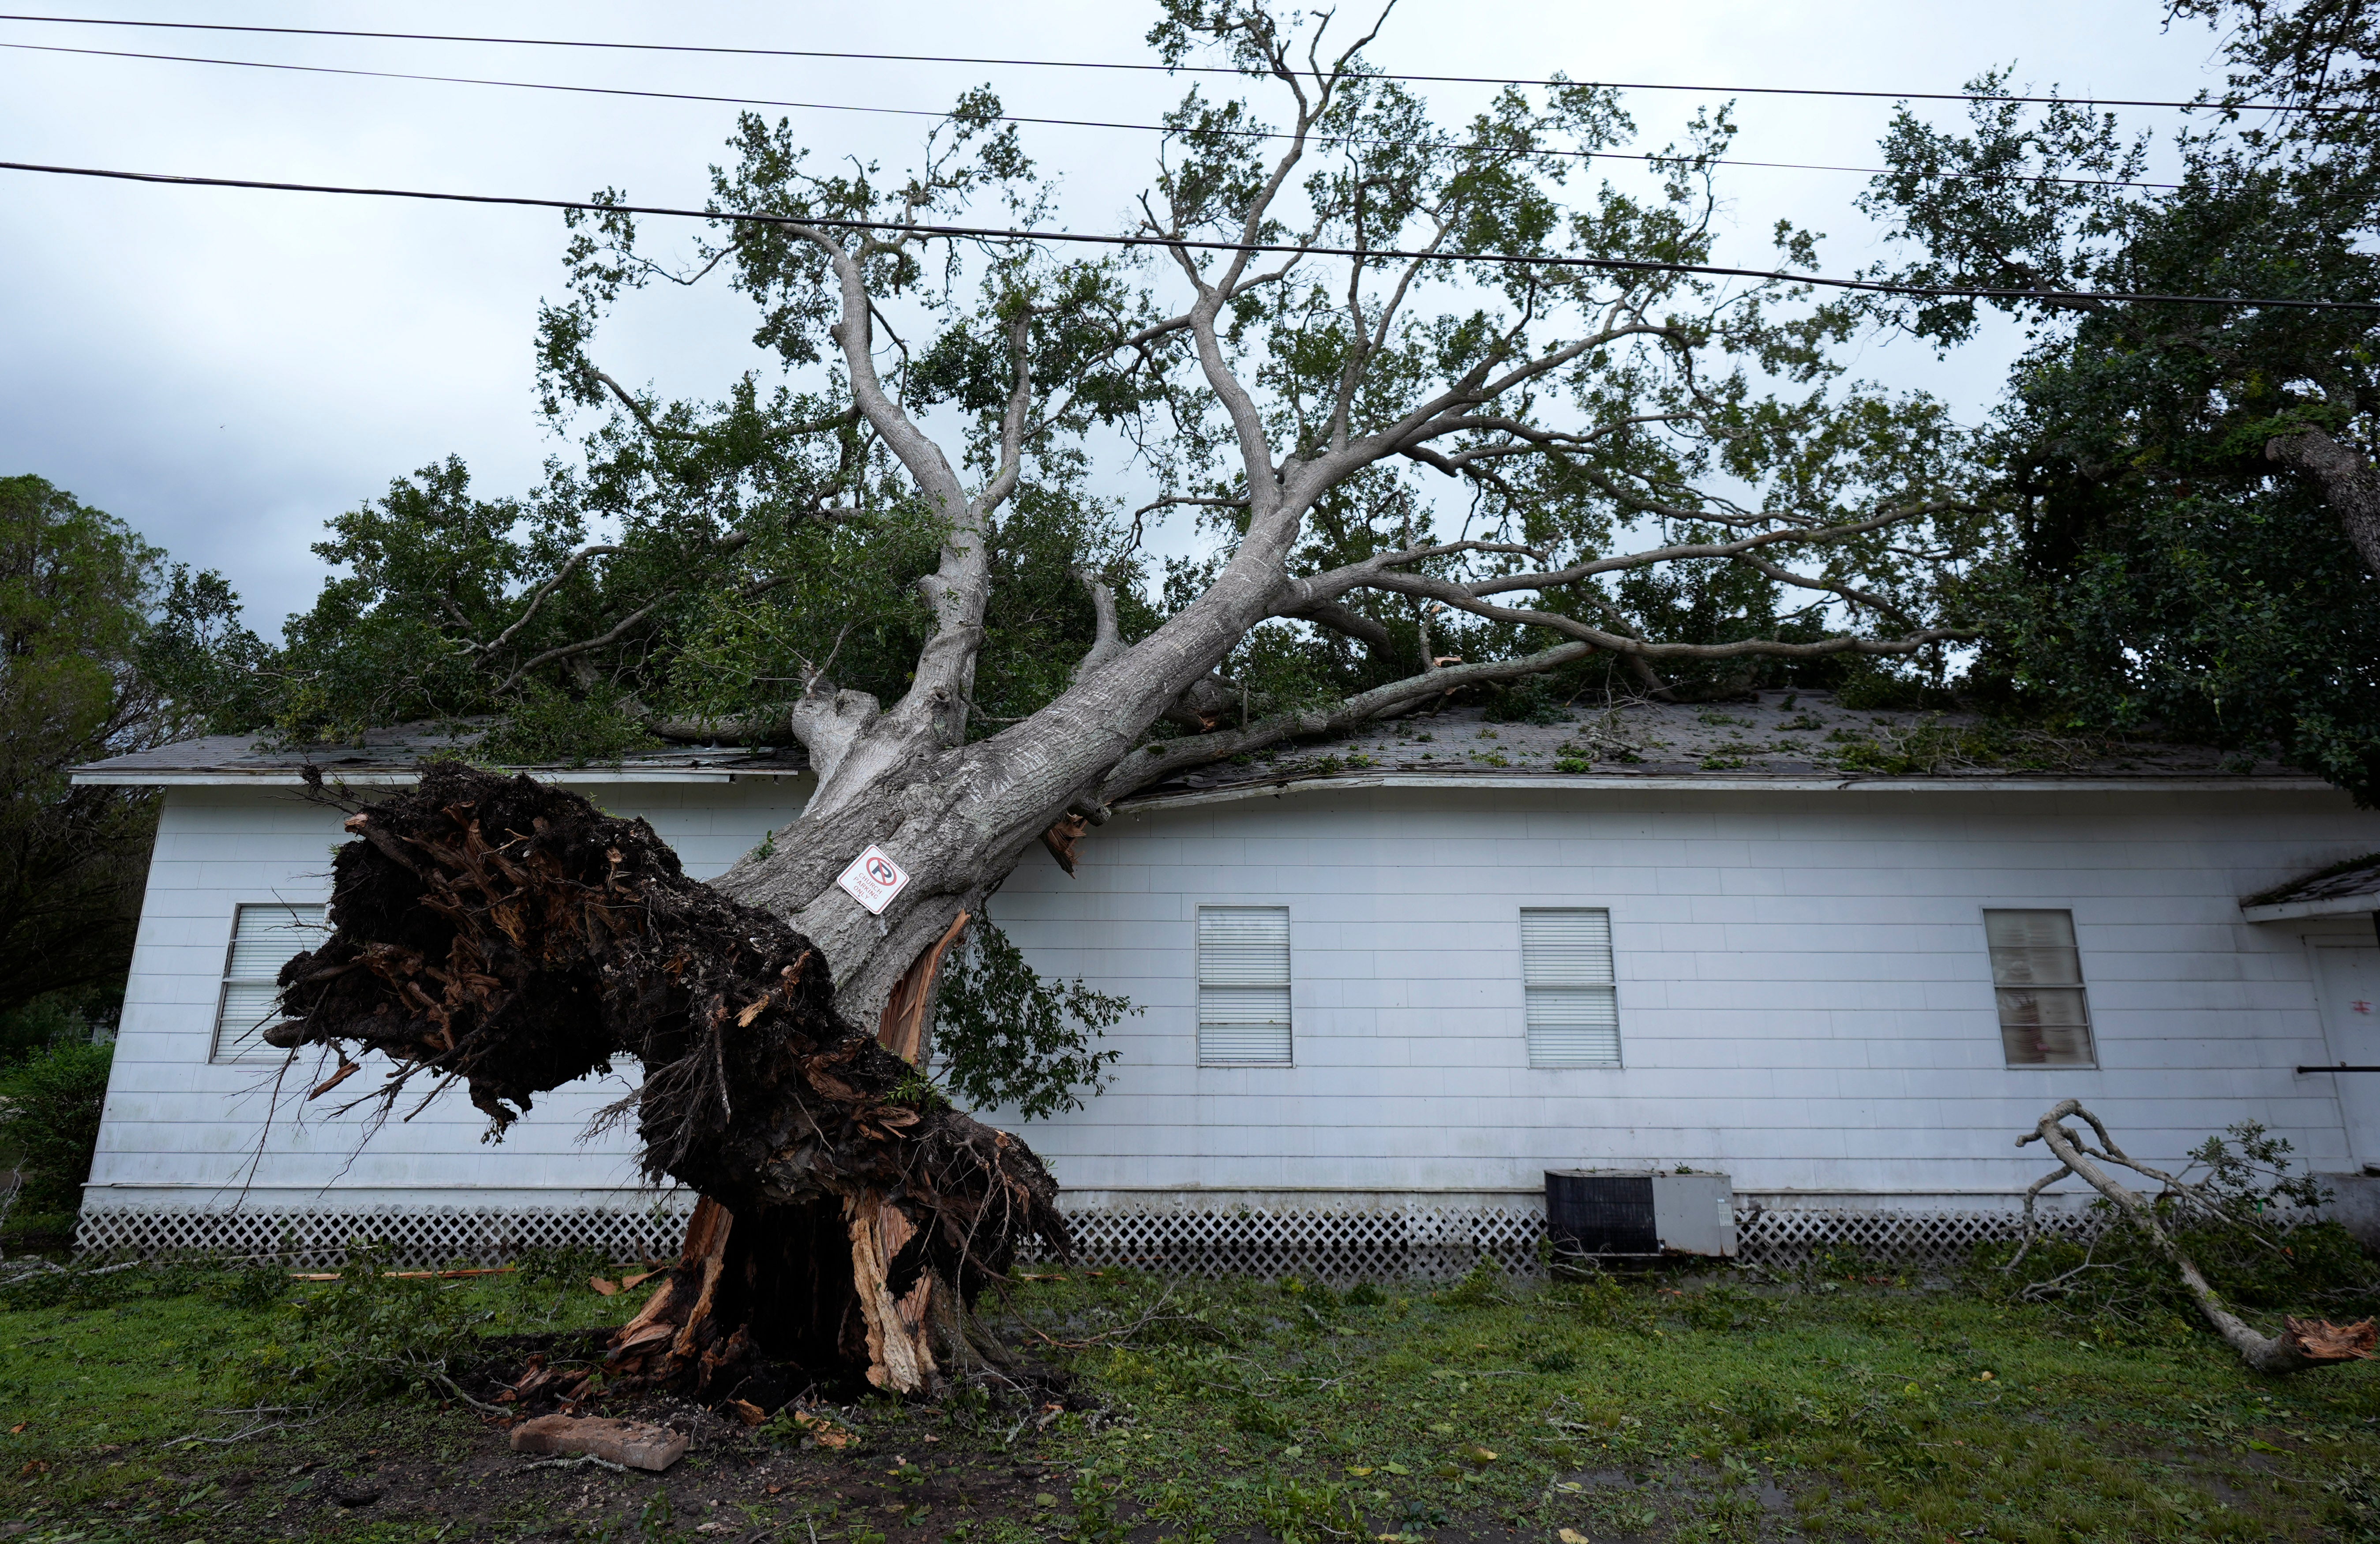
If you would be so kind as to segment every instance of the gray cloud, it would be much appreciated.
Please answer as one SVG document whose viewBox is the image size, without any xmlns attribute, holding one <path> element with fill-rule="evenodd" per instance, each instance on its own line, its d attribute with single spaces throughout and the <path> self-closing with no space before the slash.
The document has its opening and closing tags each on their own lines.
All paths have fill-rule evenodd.
<svg viewBox="0 0 2380 1544">
<path fill-rule="evenodd" d="M 7 231 L 0 250 L 0 472 L 35 471 L 121 516 L 180 559 L 225 571 L 266 631 L 309 601 L 322 572 L 308 548 L 325 518 L 374 495 L 395 476 L 453 452 L 468 459 L 485 491 L 524 491 L 559 443 L 532 411 L 530 338 L 537 299 L 559 290 L 560 218 L 552 213 L 128 185 L 0 173 Z M 233 176 L 572 196 L 609 184 L 646 201 L 698 203 L 735 109 L 0 51 L 0 138 L 10 159 Z M 2079 7 L 2045 0 L 1953 9 L 1862 0 L 1825 6 L 1742 1 L 1658 7 L 1519 0 L 1422 0 L 1401 8 L 1376 55 L 1386 67 L 1442 72 L 1950 90 L 1984 67 L 2014 60 L 2031 81 L 2107 94 L 2182 96 L 2213 80 L 2204 32 L 2160 33 L 2155 3 Z M 1116 73 L 625 55 L 0 24 L 0 40 L 932 108 L 988 78 L 1018 113 L 1149 120 L 1181 88 L 1159 77 Z M 253 5 L 237 18 L 263 23 L 1084 58 L 1137 58 L 1151 11 L 1131 5 L 1028 0 L 996 7 L 942 0 L 867 8 L 736 4 L 665 9 L 615 3 L 578 5 Z M 707 395 L 755 363 L 747 309 L 719 286 L 636 304 L 606 341 L 618 374 Z M 1828 266 L 1847 270 L 1876 254 L 1876 235 L 1850 206 L 1861 179 L 1816 172 L 1730 172 L 1732 256 L 1756 262 L 1779 215 L 1829 233 Z M 1741 152 L 1759 159 L 1866 163 L 1888 112 L 1884 103 L 1746 98 Z M 1029 149 L 1064 181 L 1064 223 L 1111 227 L 1152 162 L 1153 136 L 1047 128 L 1027 132 Z M 2008 338 L 1942 365 L 1922 348 L 1870 346 L 1863 372 L 1943 394 L 1972 413 L 1988 400 L 2011 345 Z M 796 112 L 818 154 L 902 163 L 924 128 L 913 119 Z M 1694 99 L 1648 94 L 1632 103 L 1654 149 L 1684 119 Z M 98 13 L 186 19 L 188 8 L 151 3 Z M 1433 91 L 1451 108 L 1481 100 L 1476 88 Z"/>
</svg>

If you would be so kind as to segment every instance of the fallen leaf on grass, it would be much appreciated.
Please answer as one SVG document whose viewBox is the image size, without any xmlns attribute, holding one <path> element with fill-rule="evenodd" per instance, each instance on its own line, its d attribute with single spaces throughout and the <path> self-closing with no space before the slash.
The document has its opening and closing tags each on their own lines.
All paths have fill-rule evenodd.
<svg viewBox="0 0 2380 1544">
<path fill-rule="evenodd" d="M 15 1435 L 21 1434 L 29 1428 L 30 1422 L 20 1422 L 9 1429 L 9 1435 Z"/>
<path fill-rule="evenodd" d="M 795 1422 L 822 1448 L 842 1449 L 858 1441 L 857 1436 L 827 1417 L 812 1412 L 797 1411 L 792 1416 Z"/>
<path fill-rule="evenodd" d="M 1380 1465 L 1383 1471 L 1390 1475 L 1402 1477 L 1410 1475 L 1412 1471 L 1408 1468 L 1396 1463 L 1390 1463 Z"/>
<path fill-rule="evenodd" d="M 599 1276 L 590 1276 L 588 1283 L 589 1287 L 601 1295 L 609 1296 L 616 1295 L 621 1289 L 619 1283 Z"/>
<path fill-rule="evenodd" d="M 1069 1278 L 1062 1273 L 1039 1273 L 1018 1271 L 1017 1279 L 1027 1282 L 1066 1282 Z"/>
<path fill-rule="evenodd" d="M 23 1478 L 48 1472 L 52 1466 L 48 1461 L 34 1460 L 27 1463 L 20 1470 L 18 1477 Z"/>
<path fill-rule="evenodd" d="M 1345 1472 L 1352 1476 L 1359 1477 L 1367 1477 L 1375 1472 L 1371 1466 L 1347 1466 Z"/>
<path fill-rule="evenodd" d="M 1470 1462 L 1482 1465 L 1496 1461 L 1498 1453 L 1476 1443 L 1471 1443 L 1458 1449 L 1458 1455 Z"/>
<path fill-rule="evenodd" d="M 1572 1528 L 1564 1527 L 1559 1530 L 1558 1537 L 1561 1544 L 1591 1544 L 1586 1535 Z"/>
<path fill-rule="evenodd" d="M 1034 1499 L 1034 1504 L 1038 1508 L 1051 1508 L 1057 1504 L 1057 1498 L 1051 1493 L 1038 1493 Z"/>
</svg>

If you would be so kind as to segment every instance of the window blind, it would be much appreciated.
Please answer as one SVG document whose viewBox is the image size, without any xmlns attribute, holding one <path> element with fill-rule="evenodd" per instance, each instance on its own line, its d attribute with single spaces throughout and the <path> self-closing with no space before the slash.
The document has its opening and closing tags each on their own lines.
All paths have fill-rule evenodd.
<svg viewBox="0 0 2380 1544">
<path fill-rule="evenodd" d="M 1984 916 L 2006 1062 L 2010 1065 L 2096 1065 L 2087 1003 L 2070 910 L 1986 909 Z"/>
<path fill-rule="evenodd" d="M 1293 1063 L 1288 908 L 1265 906 L 1201 906 L 1196 917 L 1198 1012 L 1197 1048 L 1199 1064 L 1208 1065 L 1288 1065 Z"/>
<path fill-rule="evenodd" d="M 284 1053 L 261 1041 L 261 1032 L 277 1020 L 275 979 L 283 964 L 298 953 L 319 947 L 328 937 L 325 905 L 260 904 L 237 906 L 219 1003 L 212 1059 L 218 1063 L 248 1063 L 278 1060 Z"/>
<path fill-rule="evenodd" d="M 1525 1006 L 1525 1031 L 1530 1065 L 1536 1067 L 1621 1065 L 1620 1030 L 1609 911 L 1605 908 L 1530 908 L 1520 911 Z"/>
</svg>

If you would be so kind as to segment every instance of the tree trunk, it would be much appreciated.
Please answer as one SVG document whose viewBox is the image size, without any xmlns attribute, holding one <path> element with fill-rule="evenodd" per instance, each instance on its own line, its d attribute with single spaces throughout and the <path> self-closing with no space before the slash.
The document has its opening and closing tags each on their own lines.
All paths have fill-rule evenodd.
<svg viewBox="0 0 2380 1544">
<path fill-rule="evenodd" d="M 362 1043 L 395 1063 L 384 1085 L 357 1100 L 393 1109 L 419 1078 L 462 1082 L 501 1131 L 540 1093 L 633 1055 L 644 1066 L 640 1088 L 610 1113 L 637 1121 L 649 1178 L 673 1177 L 701 1195 L 678 1266 L 611 1351 L 612 1382 L 769 1408 L 810 1380 L 859 1378 L 902 1394 L 932 1392 L 952 1356 L 966 1355 L 963 1321 L 978 1291 L 1037 1236 L 1062 1254 L 1069 1246 L 1052 1180 L 1026 1146 L 950 1108 L 902 1057 L 836 1013 L 828 966 L 816 943 L 779 919 L 688 879 L 646 822 L 605 818 L 583 798 L 543 784 L 440 762 L 411 790 L 354 813 L 335 863 L 331 942 L 283 968 L 285 1021 L 266 1036 L 277 1045 Z M 917 1052 L 936 963 L 959 929 L 949 921 L 882 1014 L 879 1032 Z"/>
<path fill-rule="evenodd" d="M 2372 572 L 2380 576 L 2380 473 L 2356 450 L 2319 429 L 2308 429 L 2266 442 L 2265 456 L 2307 480 L 2338 517 L 2352 545 Z"/>
</svg>

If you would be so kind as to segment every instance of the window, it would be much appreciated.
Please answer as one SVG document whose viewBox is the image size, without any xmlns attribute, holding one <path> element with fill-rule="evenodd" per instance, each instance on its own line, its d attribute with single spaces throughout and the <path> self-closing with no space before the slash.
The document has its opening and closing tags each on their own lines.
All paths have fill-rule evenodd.
<svg viewBox="0 0 2380 1544">
<path fill-rule="evenodd" d="M 1520 914 L 1527 1049 L 1532 1067 L 1620 1066 L 1620 1035 L 1609 910 L 1602 908 L 1523 909 Z"/>
<path fill-rule="evenodd" d="M 1263 906 L 1201 906 L 1196 918 L 1198 1006 L 1197 1053 L 1201 1065 L 1292 1065 L 1289 908 Z"/>
<path fill-rule="evenodd" d="M 2095 1061 L 2087 1004 L 2070 910 L 1985 910 L 1985 917 L 1999 1020 L 2008 1065 L 2094 1066 Z"/>
<path fill-rule="evenodd" d="M 320 947 L 328 937 L 325 905 L 267 904 L 237 906 L 220 998 L 212 1060 L 220 1063 L 244 1063 L 276 1060 L 284 1053 L 261 1041 L 261 1032 L 276 1021 L 277 975 L 282 966 L 298 953 Z"/>
</svg>

